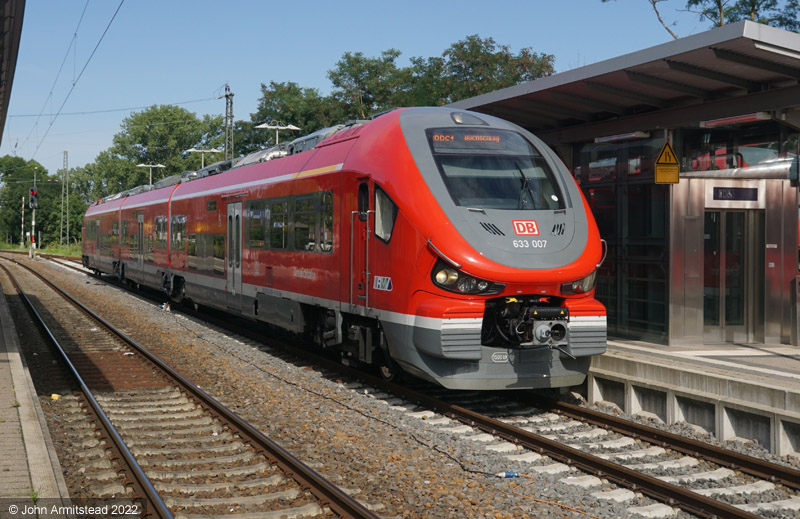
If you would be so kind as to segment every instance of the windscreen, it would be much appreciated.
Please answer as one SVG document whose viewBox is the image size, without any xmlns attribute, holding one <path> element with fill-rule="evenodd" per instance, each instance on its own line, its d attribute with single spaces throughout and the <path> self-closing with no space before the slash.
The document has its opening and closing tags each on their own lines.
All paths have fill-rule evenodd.
<svg viewBox="0 0 800 519">
<path fill-rule="evenodd" d="M 565 208 L 564 199 L 551 169 L 539 151 L 521 135 L 513 131 L 484 128 L 457 128 L 426 129 L 427 137 L 435 160 L 447 188 L 456 205 L 482 209 L 519 210 L 551 210 Z"/>
</svg>

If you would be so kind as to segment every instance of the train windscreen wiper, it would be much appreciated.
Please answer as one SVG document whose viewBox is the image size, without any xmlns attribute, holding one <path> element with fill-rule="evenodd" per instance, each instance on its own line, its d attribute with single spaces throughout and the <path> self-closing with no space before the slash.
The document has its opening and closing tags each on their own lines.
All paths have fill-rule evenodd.
<svg viewBox="0 0 800 519">
<path fill-rule="evenodd" d="M 518 201 L 518 209 L 523 209 L 527 198 L 527 194 L 525 193 L 530 193 L 529 186 L 530 181 L 530 177 L 526 176 L 523 171 L 519 164 L 515 161 L 514 163 L 522 178 L 523 179 Z"/>
</svg>

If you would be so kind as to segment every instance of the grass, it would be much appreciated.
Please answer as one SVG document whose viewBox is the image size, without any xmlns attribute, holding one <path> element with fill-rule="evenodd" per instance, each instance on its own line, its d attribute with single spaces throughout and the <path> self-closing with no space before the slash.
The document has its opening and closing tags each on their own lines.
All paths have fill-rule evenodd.
<svg viewBox="0 0 800 519">
<path fill-rule="evenodd" d="M 76 257 L 81 257 L 81 243 L 73 243 L 68 246 L 61 246 L 57 243 L 46 243 L 44 248 L 37 248 L 37 252 L 56 255 Z M 18 243 L 16 244 L 11 244 L 3 242 L 0 242 L 0 250 L 17 251 L 21 250 Z M 28 246 L 23 250 L 28 250 Z"/>
</svg>

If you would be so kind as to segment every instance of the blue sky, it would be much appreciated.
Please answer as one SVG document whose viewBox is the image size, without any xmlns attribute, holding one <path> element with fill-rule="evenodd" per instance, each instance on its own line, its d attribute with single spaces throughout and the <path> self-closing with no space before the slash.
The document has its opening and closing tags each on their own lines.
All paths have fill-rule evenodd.
<svg viewBox="0 0 800 519">
<path fill-rule="evenodd" d="M 108 24 L 120 4 L 115 0 L 78 0 L 27 0 L 19 55 L 0 153 L 35 159 L 53 173 L 63 165 L 63 151 L 68 150 L 70 167 L 83 166 L 109 147 L 125 116 L 155 104 L 178 104 L 199 115 L 224 115 L 225 99 L 217 99 L 227 82 L 234 93 L 234 119 L 248 119 L 256 107 L 262 83 L 291 81 L 329 93 L 331 86 L 326 74 L 347 50 L 377 57 L 383 49 L 396 48 L 403 53 L 398 64 L 405 65 L 412 56 L 438 56 L 453 43 L 475 33 L 510 46 L 514 53 L 525 47 L 555 56 L 558 73 L 670 41 L 671 37 L 658 22 L 647 0 L 618 0 L 603 4 L 600 0 L 460 0 L 438 0 L 391 2 L 354 0 L 281 2 L 266 0 L 125 0 L 110 28 Z M 679 11 L 686 3 L 681 0 L 670 0 L 660 4 L 665 19 L 684 37 L 708 29 L 694 14 Z M 81 72 L 107 27 L 108 31 L 81 76 Z M 63 104 L 60 117 L 53 118 Z"/>
</svg>

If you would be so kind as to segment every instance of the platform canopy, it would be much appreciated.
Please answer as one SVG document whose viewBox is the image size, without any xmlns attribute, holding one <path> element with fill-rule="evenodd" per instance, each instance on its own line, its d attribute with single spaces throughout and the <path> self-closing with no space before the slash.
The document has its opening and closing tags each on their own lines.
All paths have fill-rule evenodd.
<svg viewBox="0 0 800 519">
<path fill-rule="evenodd" d="M 0 142 L 2 137 L 10 99 L 12 86 L 16 65 L 22 28 L 25 4 L 25 0 L 0 0 L 0 133 Z"/>
<path fill-rule="evenodd" d="M 741 21 L 695 35 L 523 84 L 456 102 L 449 106 L 478 111 L 507 119 L 538 134 L 551 143 L 566 143 L 589 139 L 598 135 L 688 124 L 693 122 L 761 111 L 782 111 L 800 105 L 800 34 L 747 21 Z M 774 115 L 800 126 L 800 115 L 790 111 Z"/>
</svg>

